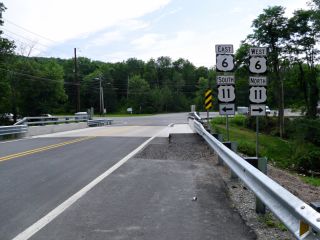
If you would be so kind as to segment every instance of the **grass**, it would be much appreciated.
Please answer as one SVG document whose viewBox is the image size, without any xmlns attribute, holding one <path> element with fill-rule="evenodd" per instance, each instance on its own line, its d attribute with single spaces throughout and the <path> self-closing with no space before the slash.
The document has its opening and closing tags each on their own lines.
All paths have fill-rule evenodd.
<svg viewBox="0 0 320 240">
<path fill-rule="evenodd" d="M 305 183 L 315 186 L 319 187 L 320 185 L 320 178 L 306 176 L 302 176 L 301 178 Z"/>
<path fill-rule="evenodd" d="M 259 134 L 259 156 L 267 156 L 268 160 L 281 167 L 285 168 L 290 166 L 290 162 L 288 158 L 292 153 L 292 144 L 277 137 L 270 136 L 265 134 Z M 236 141 L 238 144 L 238 150 L 243 153 L 249 156 L 255 156 L 256 146 L 256 132 L 240 127 L 229 126 L 230 141 Z M 218 132 L 222 133 L 226 140 L 226 129 L 224 125 L 214 124 L 213 128 Z"/>
<path fill-rule="evenodd" d="M 273 228 L 277 228 L 281 230 L 282 231 L 287 231 L 287 229 L 285 225 L 278 220 L 273 217 L 271 213 L 266 213 L 266 214 L 259 216 L 259 221 L 263 223 L 268 227 Z"/>
<path fill-rule="evenodd" d="M 268 161 L 269 162 L 278 167 L 295 171 L 300 171 L 299 166 L 303 163 L 310 161 L 310 157 L 312 157 L 312 153 L 319 151 L 318 147 L 310 143 L 303 142 L 299 142 L 296 140 L 284 140 L 276 136 L 266 135 L 268 134 L 259 133 L 259 156 L 267 157 Z M 248 156 L 256 156 L 256 132 L 248 129 L 244 127 L 244 116 L 234 117 L 236 118 L 231 118 L 229 122 L 229 131 L 230 141 L 238 142 L 238 151 Z M 225 118 L 217 118 L 212 121 L 212 128 L 217 133 L 221 133 L 226 140 L 226 133 Z M 302 180 L 307 183 L 314 186 L 320 186 L 320 178 L 316 177 L 307 176 L 302 178 Z"/>
</svg>

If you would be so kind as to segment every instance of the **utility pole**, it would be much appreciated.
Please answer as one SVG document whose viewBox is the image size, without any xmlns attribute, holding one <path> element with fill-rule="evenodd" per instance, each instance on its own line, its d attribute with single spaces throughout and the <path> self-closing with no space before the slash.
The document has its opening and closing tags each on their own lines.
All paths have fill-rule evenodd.
<svg viewBox="0 0 320 240">
<path fill-rule="evenodd" d="M 77 56 L 76 47 L 75 49 L 74 47 L 74 81 L 76 84 L 76 111 L 79 112 L 80 110 L 80 84 L 78 76 L 77 58 Z"/>
<path fill-rule="evenodd" d="M 127 99 L 128 101 L 129 91 L 129 76 L 128 74 L 127 83 Z"/>
<path fill-rule="evenodd" d="M 104 97 L 103 90 L 102 81 L 102 77 L 98 77 L 100 78 L 96 78 L 94 79 L 99 80 L 99 99 L 100 113 L 100 117 L 103 113 L 104 115 Z"/>
</svg>

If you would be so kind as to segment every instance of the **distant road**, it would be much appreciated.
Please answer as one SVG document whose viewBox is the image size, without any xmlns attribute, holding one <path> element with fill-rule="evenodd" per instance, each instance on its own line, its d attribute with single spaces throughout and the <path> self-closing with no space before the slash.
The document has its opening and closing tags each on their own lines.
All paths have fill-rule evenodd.
<svg viewBox="0 0 320 240">
<path fill-rule="evenodd" d="M 173 114 L 136 118 L 116 118 L 114 126 L 99 128 L 89 128 L 62 133 L 51 134 L 38 137 L 0 143 L 0 240 L 11 239 L 61 203 L 120 160 L 149 138 L 167 127 L 169 123 L 187 123 L 186 113 L 181 114 Z"/>
</svg>

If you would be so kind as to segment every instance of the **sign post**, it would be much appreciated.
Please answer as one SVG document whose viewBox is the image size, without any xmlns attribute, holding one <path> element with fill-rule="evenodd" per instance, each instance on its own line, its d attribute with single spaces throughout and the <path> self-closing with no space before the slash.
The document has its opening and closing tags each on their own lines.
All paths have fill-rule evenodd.
<svg viewBox="0 0 320 240">
<path fill-rule="evenodd" d="M 235 80 L 234 75 L 226 73 L 234 71 L 234 56 L 232 55 L 234 51 L 233 49 L 233 45 L 224 44 L 220 44 L 215 46 L 216 56 L 216 71 L 221 74 L 216 77 L 216 81 L 218 88 L 219 112 L 220 115 L 226 115 L 226 119 L 227 141 L 229 141 L 229 122 L 228 115 L 235 115 L 235 104 L 234 104 L 236 96 L 235 93 Z"/>
<path fill-rule="evenodd" d="M 255 75 L 249 77 L 249 84 L 250 88 L 249 92 L 250 108 L 250 116 L 256 116 L 256 157 L 258 168 L 262 172 L 266 173 L 267 169 L 267 162 L 266 158 L 259 158 L 259 116 L 266 116 L 266 107 L 265 103 L 267 99 L 267 89 L 266 91 L 267 83 L 267 77 L 259 75 L 261 74 L 265 74 L 267 70 L 267 48 L 258 48 L 254 47 L 249 49 L 250 62 L 249 69 L 250 73 Z M 256 196 L 256 212 L 264 214 L 265 212 L 265 206 L 261 200 Z"/>
<path fill-rule="evenodd" d="M 207 120 L 208 128 L 211 129 L 210 127 L 209 120 L 209 108 L 210 110 L 213 106 L 212 101 L 213 97 L 212 99 L 212 91 L 213 90 L 210 89 L 206 90 L 205 95 L 205 108 L 207 111 Z"/>
<path fill-rule="evenodd" d="M 249 87 L 250 85 L 249 94 L 249 99 L 251 103 L 250 106 L 250 116 L 256 116 L 256 157 L 259 158 L 259 116 L 266 116 L 266 108 L 265 103 L 267 99 L 267 78 L 259 75 L 266 73 L 267 69 L 267 58 L 266 60 L 267 52 L 267 48 L 249 48 L 249 54 L 250 58 L 249 60 L 250 64 L 249 65 L 249 69 L 251 74 L 255 74 L 255 76 L 249 76 Z"/>
</svg>

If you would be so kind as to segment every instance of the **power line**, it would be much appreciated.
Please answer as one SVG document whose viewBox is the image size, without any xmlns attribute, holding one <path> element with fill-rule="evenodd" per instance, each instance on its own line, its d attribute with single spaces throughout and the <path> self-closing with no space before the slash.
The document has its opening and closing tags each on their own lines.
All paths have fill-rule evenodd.
<svg viewBox="0 0 320 240">
<path fill-rule="evenodd" d="M 39 51 L 41 54 L 44 50 L 37 48 L 31 43 L 24 42 L 19 39 L 16 38 L 12 36 L 7 34 L 8 33 L 4 33 L 5 37 L 6 36 L 11 40 L 15 42 L 19 42 L 21 44 L 29 46 L 29 47 L 38 51 Z"/>
<path fill-rule="evenodd" d="M 31 42 L 33 42 L 36 40 L 32 40 L 24 36 L 13 32 L 5 28 L 2 29 L 5 30 L 5 31 L 17 36 L 25 39 Z M 44 47 L 48 48 L 51 46 L 38 42 L 36 43 L 39 44 L 43 46 Z"/>
<path fill-rule="evenodd" d="M 3 18 L 5 21 L 19 28 L 24 30 L 25 31 L 35 35 L 42 38 L 52 42 L 54 43 L 58 43 L 58 42 L 43 36 L 39 34 L 29 30 L 21 26 L 20 26 L 13 22 L 5 18 Z"/>
</svg>

